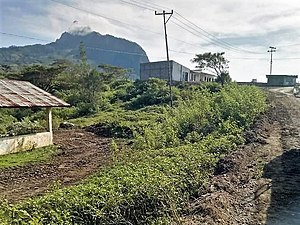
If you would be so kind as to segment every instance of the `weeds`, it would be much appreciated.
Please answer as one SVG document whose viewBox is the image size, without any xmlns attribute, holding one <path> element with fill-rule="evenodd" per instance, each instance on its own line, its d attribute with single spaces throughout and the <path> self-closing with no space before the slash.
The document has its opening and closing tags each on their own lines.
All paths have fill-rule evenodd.
<svg viewBox="0 0 300 225">
<path fill-rule="evenodd" d="M 201 187 L 209 178 L 213 171 L 217 161 L 225 154 L 234 150 L 239 144 L 243 143 L 242 131 L 251 124 L 256 115 L 265 110 L 266 106 L 264 94 L 254 87 L 243 87 L 235 85 L 231 85 L 219 90 L 214 87 L 210 90 L 203 88 L 192 88 L 192 91 L 184 92 L 181 100 L 176 103 L 177 107 L 173 108 L 161 106 L 155 109 L 155 113 L 142 109 L 136 113 L 132 111 L 124 111 L 118 116 L 112 112 L 106 118 L 106 122 L 113 125 L 117 121 L 131 126 L 135 125 L 133 132 L 134 149 L 123 155 L 114 140 L 111 145 L 114 150 L 114 164 L 98 173 L 78 186 L 56 190 L 44 196 L 14 205 L 10 205 L 4 202 L 0 208 L 0 223 L 5 224 L 158 224 L 168 224 L 172 218 L 178 217 L 186 205 L 189 199 L 201 195 Z M 146 121 L 142 126 L 141 121 Z"/>
</svg>

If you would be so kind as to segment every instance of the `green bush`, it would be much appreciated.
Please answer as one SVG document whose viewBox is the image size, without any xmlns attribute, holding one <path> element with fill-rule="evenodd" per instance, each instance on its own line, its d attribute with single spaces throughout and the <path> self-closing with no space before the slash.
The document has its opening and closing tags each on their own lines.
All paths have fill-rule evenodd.
<svg viewBox="0 0 300 225">
<path fill-rule="evenodd" d="M 218 110 L 217 116 L 223 120 L 228 120 L 235 121 L 239 127 L 246 127 L 250 125 L 255 117 L 257 115 L 262 112 L 266 109 L 265 96 L 262 91 L 257 88 L 253 86 L 239 86 L 236 84 L 231 84 L 233 85 L 228 85 L 218 93 L 216 99 L 214 107 Z"/>
<path fill-rule="evenodd" d="M 26 118 L 19 122 L 15 122 L 10 125 L 8 125 L 6 129 L 9 136 L 22 135 L 27 134 L 36 133 L 40 132 L 45 131 L 45 127 L 41 126 L 39 122 L 37 121 L 32 122 L 27 116 Z"/>
<path fill-rule="evenodd" d="M 149 80 L 145 81 L 136 81 L 133 86 L 130 87 L 128 96 L 130 96 L 130 101 L 127 106 L 131 109 L 137 109 L 152 105 L 169 104 L 170 100 L 169 89 L 167 85 L 166 81 L 156 78 L 150 78 Z M 177 100 L 179 96 L 179 90 L 175 87 L 172 88 L 173 94 L 173 100 Z"/>
<path fill-rule="evenodd" d="M 5 224 L 141 224 L 165 224 L 183 211 L 189 199 L 202 195 L 201 187 L 211 175 L 217 162 L 223 155 L 236 149 L 237 145 L 243 142 L 242 133 L 245 127 L 250 125 L 257 114 L 263 111 L 266 107 L 264 95 L 258 88 L 230 85 L 218 92 L 213 93 L 205 89 L 195 89 L 190 93 L 185 94 L 184 100 L 178 101 L 177 107 L 149 107 L 136 111 L 125 111 L 107 112 L 99 117 L 92 119 L 106 121 L 109 126 L 120 119 L 119 124 L 126 124 L 132 126 L 143 121 L 147 124 L 139 127 L 141 132 L 134 132 L 134 151 L 118 151 L 116 144 L 112 144 L 114 149 L 114 164 L 108 168 L 104 169 L 78 186 L 56 190 L 41 197 L 14 205 L 3 202 L 0 208 L 0 223 Z"/>
<path fill-rule="evenodd" d="M 170 149 L 146 151 L 139 152 L 126 161 L 117 162 L 116 165 L 96 175 L 85 183 L 71 188 L 56 191 L 43 197 L 25 202 L 14 206 L 3 204 L 0 211 L 0 221 L 5 224 L 42 224 L 149 224 L 154 220 L 161 217 L 170 217 L 181 211 L 184 204 L 194 193 L 199 191 L 199 186 L 208 176 L 213 170 L 213 166 L 216 162 L 214 155 L 207 152 L 206 147 L 200 143 L 196 145 L 188 145 Z"/>
</svg>

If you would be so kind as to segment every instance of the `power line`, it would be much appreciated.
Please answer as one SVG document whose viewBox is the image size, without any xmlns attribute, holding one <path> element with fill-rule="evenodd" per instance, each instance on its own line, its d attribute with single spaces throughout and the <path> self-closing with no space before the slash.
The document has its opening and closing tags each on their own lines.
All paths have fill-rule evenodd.
<svg viewBox="0 0 300 225">
<path fill-rule="evenodd" d="M 22 38 L 28 39 L 41 41 L 44 42 L 50 42 L 52 41 L 36 38 L 27 36 L 15 34 L 12 33 L 0 32 L 0 34 L 8 36 L 12 36 Z"/>
<path fill-rule="evenodd" d="M 238 51 L 234 49 L 227 46 L 225 46 L 217 42 L 211 42 L 211 40 L 198 32 L 198 31 L 192 28 L 192 30 L 188 29 L 187 27 L 183 26 L 180 24 L 174 21 L 172 21 L 172 23 L 184 30 L 205 41 L 209 41 L 209 42 L 214 44 L 215 45 L 224 49 L 225 49 L 239 53 L 241 51 Z M 178 22 L 182 23 L 182 22 L 175 17 L 174 17 Z M 183 22 L 183 25 L 187 25 L 185 24 Z M 189 28 L 191 28 L 190 26 Z"/>
<path fill-rule="evenodd" d="M 147 57 L 147 55 L 142 53 L 129 52 L 116 50 L 106 49 L 99 48 L 86 46 L 85 48 L 88 49 L 102 51 L 115 53 L 122 54 L 135 55 L 139 56 L 143 56 Z"/>
<path fill-rule="evenodd" d="M 164 9 L 173 10 L 171 8 L 164 6 L 151 2 L 150 2 L 143 0 L 144 1 L 140 1 L 142 2 L 149 5 L 156 6 L 157 9 Z"/>
<path fill-rule="evenodd" d="M 103 18 L 107 20 L 115 22 L 128 26 L 135 28 L 135 29 L 138 28 L 147 32 L 149 32 L 157 35 L 161 35 L 161 33 L 152 31 L 148 29 L 146 29 L 142 27 L 127 23 L 120 20 L 115 19 L 101 14 L 92 12 L 75 6 L 61 2 L 57 0 L 48 0 L 62 5 L 69 7 L 79 11 L 85 12 L 85 13 L 93 15 L 98 17 Z"/>
<path fill-rule="evenodd" d="M 150 57 L 146 54 L 142 53 L 131 52 L 115 50 L 109 49 L 105 49 L 94 47 L 92 47 L 86 46 L 87 50 L 88 49 L 100 51 L 111 52 L 120 54 L 135 55 L 139 56 Z M 20 35 L 9 33 L 4 32 L 0 32 L 1 35 L 13 36 L 15 37 L 27 39 L 34 40 L 36 40 L 50 43 L 51 42 L 53 41 L 41 39 L 33 37 L 26 36 Z M 155 58 L 163 58 L 161 57 L 152 57 Z"/>
<path fill-rule="evenodd" d="M 142 8 L 147 10 L 154 11 L 156 10 L 156 8 L 149 6 L 151 7 L 147 6 L 144 6 L 139 4 L 139 2 L 132 0 L 131 1 L 119 0 L 119 1 L 124 3 L 127 4 L 132 5 L 136 7 Z"/>
<path fill-rule="evenodd" d="M 205 30 L 191 21 L 186 18 L 176 11 L 175 14 L 179 16 L 181 18 L 174 17 L 177 21 L 193 30 L 206 38 L 205 40 L 208 41 L 213 44 L 228 50 L 230 50 L 238 52 L 244 52 L 254 54 L 264 54 L 260 52 L 256 52 L 241 48 L 233 46 L 233 45 L 223 40 L 220 40 L 219 38 Z M 139 4 L 139 7 L 146 8 L 152 11 L 153 8 L 157 9 L 156 5 L 157 6 L 163 8 L 167 8 L 169 7 L 162 6 L 154 3 L 150 3 L 146 1 L 142 1 L 130 0 L 135 3 Z M 199 36 L 194 33 L 195 32 L 191 33 L 197 36 Z M 185 28 L 183 28 L 187 31 L 189 30 Z M 149 9 L 149 5 L 152 8 L 150 9 Z M 181 21 L 182 18 L 185 22 Z M 180 26 L 178 27 L 182 28 L 184 27 Z M 176 24 L 177 26 L 180 24 Z M 193 28 L 196 27 L 197 29 Z"/>
<path fill-rule="evenodd" d="M 177 12 L 175 12 L 179 17 L 191 24 L 195 27 L 201 31 L 202 35 L 203 35 L 208 38 L 214 42 L 218 42 L 218 43 L 228 47 L 236 50 L 250 53 L 255 54 L 264 54 L 262 53 L 256 52 L 248 50 L 242 48 L 236 47 L 233 45 L 225 41 L 220 39 L 216 36 L 207 31 L 194 23 L 183 16 Z"/>
<path fill-rule="evenodd" d="M 152 31 L 139 26 L 134 25 L 109 17 L 108 17 L 104 15 L 88 11 L 89 10 L 82 9 L 78 7 L 61 2 L 57 0 L 49 0 L 65 6 L 78 10 L 92 15 L 106 19 L 111 21 L 120 23 L 131 27 L 138 28 L 145 31 L 158 35 L 161 35 L 161 33 Z M 119 1 L 131 4 L 142 8 L 147 9 L 152 11 L 154 7 L 153 8 L 149 8 L 149 7 L 144 5 L 131 3 L 127 1 L 123 0 L 119 0 Z M 199 45 L 195 45 L 175 38 L 174 37 L 170 37 L 170 38 L 182 43 L 190 45 L 199 47 Z M 225 46 L 225 49 L 228 49 L 228 47 L 226 48 Z M 203 48 L 202 44 L 201 47 L 202 48 Z M 185 30 L 189 31 L 186 29 L 185 29 Z M 196 36 L 200 37 L 197 35 L 196 35 Z M 135 2 L 137 2 L 136 0 Z M 149 2 L 148 4 L 150 4 Z"/>
<path fill-rule="evenodd" d="M 145 9 L 152 11 L 154 8 L 156 11 L 157 7 L 155 7 L 151 6 L 152 4 L 144 1 L 142 3 L 135 0 L 131 0 L 131 2 L 123 0 L 118 0 L 120 1 L 131 5 Z M 225 44 L 220 43 L 222 44 L 218 44 L 219 47 L 226 48 L 228 50 L 233 49 L 233 48 L 229 46 L 227 47 L 222 46 Z M 188 43 L 181 40 L 177 39 L 171 37 L 171 38 L 186 44 Z M 190 31 L 184 28 L 178 24 L 174 22 L 172 23 L 174 23 L 178 26 L 186 30 L 186 31 L 190 32 Z M 178 20 L 181 23 L 188 26 L 187 24 L 181 21 L 177 18 L 174 19 Z M 205 36 L 210 40 L 212 40 L 208 35 L 204 35 Z M 195 28 L 189 27 L 195 30 L 196 32 L 200 32 L 198 31 L 194 29 Z M 207 39 L 203 39 L 202 37 L 203 40 L 207 41 Z M 200 33 L 200 35 L 202 35 L 204 34 Z M 212 41 L 216 42 L 216 40 L 214 40 Z M 149 9 L 149 4 L 150 5 L 151 9 L 150 7 Z M 181 16 L 180 14 L 176 13 L 177 14 Z M 199 36 L 197 35 L 193 33 L 194 35 Z M 146 3 L 147 5 L 143 4 Z M 156 4 L 154 4 L 154 5 L 158 5 Z M 189 42 L 188 44 L 190 44 Z M 194 44 L 193 46 L 195 46 Z"/>
</svg>

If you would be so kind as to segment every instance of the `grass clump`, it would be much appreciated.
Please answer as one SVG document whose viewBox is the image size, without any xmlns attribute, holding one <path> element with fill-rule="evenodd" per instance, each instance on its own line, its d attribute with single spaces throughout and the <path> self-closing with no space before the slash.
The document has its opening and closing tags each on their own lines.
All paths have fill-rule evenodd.
<svg viewBox="0 0 300 225">
<path fill-rule="evenodd" d="M 57 147 L 55 146 L 50 146 L 46 147 L 40 148 L 29 150 L 31 151 L 27 151 L 11 154 L 5 155 L 1 155 L 0 158 L 0 169 L 13 167 L 22 166 L 30 163 L 31 164 L 36 163 L 43 162 L 50 159 L 57 151 Z"/>
</svg>

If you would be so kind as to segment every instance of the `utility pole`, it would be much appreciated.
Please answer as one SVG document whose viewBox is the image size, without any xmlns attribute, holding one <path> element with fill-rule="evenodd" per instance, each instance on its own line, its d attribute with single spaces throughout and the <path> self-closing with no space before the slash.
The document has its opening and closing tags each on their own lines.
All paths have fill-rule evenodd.
<svg viewBox="0 0 300 225">
<path fill-rule="evenodd" d="M 270 65 L 270 75 L 272 75 L 272 71 L 273 57 L 273 52 L 276 52 L 276 47 L 274 47 L 270 46 L 269 48 L 271 49 L 267 51 L 271 54 Z"/>
<path fill-rule="evenodd" d="M 169 84 L 169 88 L 170 102 L 170 106 L 173 107 L 173 103 L 172 88 L 172 75 L 170 66 L 169 53 L 168 43 L 167 36 L 167 31 L 166 26 L 168 22 L 173 14 L 173 9 L 172 11 L 167 13 L 164 9 L 162 13 L 157 13 L 159 12 L 155 11 L 155 15 L 163 15 L 164 28 L 165 36 L 166 49 L 167 57 L 168 70 Z M 168 19 L 166 21 L 166 15 L 170 15 Z"/>
</svg>

